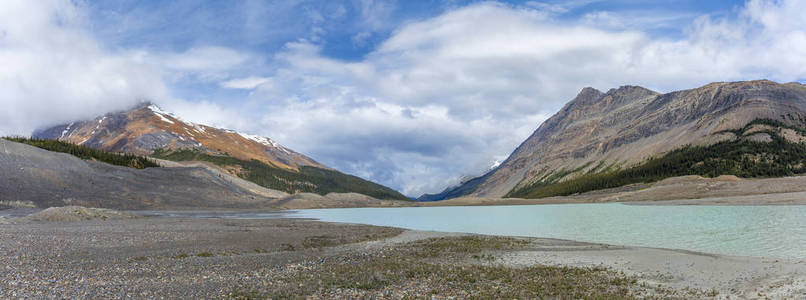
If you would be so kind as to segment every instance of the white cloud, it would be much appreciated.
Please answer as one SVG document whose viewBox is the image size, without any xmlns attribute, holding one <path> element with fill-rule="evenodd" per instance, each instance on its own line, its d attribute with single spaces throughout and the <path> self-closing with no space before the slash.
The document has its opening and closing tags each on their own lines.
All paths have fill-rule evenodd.
<svg viewBox="0 0 806 300">
<path fill-rule="evenodd" d="M 164 97 L 167 92 L 157 72 L 149 67 L 137 63 L 128 56 L 104 50 L 84 29 L 84 14 L 72 1 L 48 0 L 39 1 L 7 0 L 0 5 L 0 89 L 0 135 L 20 134 L 25 136 L 38 127 L 90 117 L 110 111 L 125 108 L 140 100 Z"/>
<path fill-rule="evenodd" d="M 253 89 L 263 84 L 267 83 L 272 79 L 265 77 L 250 76 L 250 77 L 232 79 L 223 82 L 219 84 L 224 88 L 239 89 Z"/>
<path fill-rule="evenodd" d="M 260 126 L 290 146 L 343 170 L 391 185 L 410 195 L 437 191 L 467 174 L 478 174 L 510 152 L 546 118 L 587 85 L 605 89 L 626 84 L 638 84 L 661 91 L 698 87 L 708 82 L 765 78 L 788 81 L 806 77 L 806 51 L 802 20 L 791 12 L 804 11 L 801 1 L 752 1 L 737 15 L 722 19 L 703 16 L 685 32 L 685 38 L 675 40 L 653 37 L 639 30 L 622 30 L 623 26 L 603 25 L 584 18 L 574 22 L 554 20 L 545 10 L 486 3 L 460 8 L 431 19 L 410 23 L 398 29 L 374 51 L 358 62 L 344 62 L 323 57 L 318 46 L 303 42 L 290 44 L 275 58 L 281 66 L 271 78 L 272 88 L 263 92 L 259 88 L 249 101 L 264 104 L 267 112 Z M 654 21 L 647 19 L 631 25 L 636 26 Z"/>
<path fill-rule="evenodd" d="M 621 30 L 640 29 L 644 30 L 659 29 L 676 29 L 681 27 L 691 20 L 698 16 L 691 13 L 685 12 L 673 12 L 662 10 L 631 10 L 629 11 L 595 11 L 584 14 L 581 19 L 581 23 L 585 25 L 597 28 L 611 30 Z"/>
<path fill-rule="evenodd" d="M 357 3 L 363 21 L 371 30 L 376 30 L 388 25 L 387 20 L 394 10 L 396 6 L 395 1 L 381 0 L 359 0 Z"/>
<path fill-rule="evenodd" d="M 563 14 L 575 9 L 592 3 L 601 2 L 601 0 L 572 0 L 568 1 L 551 2 L 533 1 L 528 1 L 524 4 L 528 7 L 534 8 L 543 11 L 553 14 Z"/>
<path fill-rule="evenodd" d="M 166 67 L 173 70 L 197 72 L 210 71 L 224 71 L 230 69 L 243 63 L 247 60 L 248 56 L 230 48 L 217 46 L 207 46 L 205 47 L 195 47 L 181 53 L 170 53 L 162 55 L 160 62 Z"/>
<path fill-rule="evenodd" d="M 256 60 L 251 55 L 228 47 L 216 46 L 203 46 L 201 47 L 193 47 L 181 52 L 170 52 L 150 51 L 146 49 L 133 50 L 130 54 L 138 63 L 151 66 L 162 71 L 163 78 L 173 82 L 184 81 L 216 82 L 230 77 L 232 71 L 238 69 L 251 60 Z"/>
</svg>

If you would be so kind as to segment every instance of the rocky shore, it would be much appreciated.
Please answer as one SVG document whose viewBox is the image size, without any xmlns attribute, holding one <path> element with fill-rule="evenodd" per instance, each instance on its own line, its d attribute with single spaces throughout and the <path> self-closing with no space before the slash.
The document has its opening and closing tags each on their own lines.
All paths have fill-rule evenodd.
<svg viewBox="0 0 806 300">
<path fill-rule="evenodd" d="M 14 221 L 0 226 L 0 298 L 278 298 L 302 296 L 312 298 L 368 297 L 373 298 L 528 298 L 543 297 L 574 298 L 604 297 L 610 299 L 654 297 L 671 298 L 756 298 L 805 297 L 806 265 L 803 261 L 732 257 L 672 250 L 614 246 L 545 239 L 485 236 L 403 230 L 395 228 L 329 223 L 297 219 L 239 219 L 140 217 L 134 218 L 48 222 L 38 220 Z"/>
</svg>

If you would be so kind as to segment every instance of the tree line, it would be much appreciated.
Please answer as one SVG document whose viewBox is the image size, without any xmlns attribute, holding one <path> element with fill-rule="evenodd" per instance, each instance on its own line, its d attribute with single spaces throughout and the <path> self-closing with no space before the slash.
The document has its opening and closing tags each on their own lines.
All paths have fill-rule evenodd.
<svg viewBox="0 0 806 300">
<path fill-rule="evenodd" d="M 602 189 L 613 188 L 631 184 L 653 182 L 671 177 L 689 175 L 698 175 L 706 177 L 716 177 L 722 175 L 733 175 L 746 178 L 763 177 L 778 177 L 806 173 L 806 144 L 790 142 L 779 135 L 778 130 L 762 130 L 752 134 L 765 133 L 771 137 L 771 142 L 758 142 L 740 138 L 752 125 L 759 124 L 768 125 L 774 128 L 789 128 L 806 135 L 804 130 L 786 125 L 774 120 L 760 119 L 752 122 L 743 128 L 733 131 L 739 138 L 729 141 L 724 141 L 705 146 L 686 146 L 657 157 L 651 158 L 633 167 L 590 174 L 586 174 L 564 181 L 559 181 L 563 176 L 554 181 L 542 180 L 521 188 L 513 189 L 504 197 L 537 198 L 569 195 Z M 569 174 L 560 170 L 558 174 Z M 543 176 L 549 178 L 555 178 L 558 176 Z"/>
<path fill-rule="evenodd" d="M 160 167 L 157 163 L 143 156 L 129 154 L 110 152 L 84 146 L 56 140 L 19 137 L 4 137 L 4 139 L 15 142 L 26 144 L 50 151 L 65 153 L 72 155 L 85 160 L 93 160 L 115 165 L 129 167 L 138 169 L 142 169 L 150 167 Z"/>
<path fill-rule="evenodd" d="M 409 200 L 405 196 L 396 191 L 381 185 L 350 175 L 336 171 L 307 166 L 300 167 L 298 171 L 282 168 L 256 160 L 244 160 L 225 155 L 213 155 L 197 150 L 184 149 L 180 150 L 168 150 L 158 149 L 152 155 L 153 157 L 175 161 L 206 161 L 221 166 L 238 166 L 240 170 L 237 176 L 267 188 L 293 193 L 306 192 L 324 195 L 331 192 L 345 193 L 350 192 L 355 192 L 381 199 L 390 199 Z"/>
</svg>

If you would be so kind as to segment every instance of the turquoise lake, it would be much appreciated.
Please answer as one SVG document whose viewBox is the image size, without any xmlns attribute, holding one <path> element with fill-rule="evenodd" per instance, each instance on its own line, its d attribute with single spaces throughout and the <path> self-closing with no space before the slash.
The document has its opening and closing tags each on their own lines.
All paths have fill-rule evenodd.
<svg viewBox="0 0 806 300">
<path fill-rule="evenodd" d="M 806 258 L 806 206 L 642 206 L 611 203 L 607 204 L 581 204 L 502 206 L 381 208 L 319 209 L 296 211 L 285 217 L 312 218 L 324 221 L 366 224 L 422 230 L 552 238 L 622 245 L 680 249 L 730 255 L 787 258 Z"/>
</svg>

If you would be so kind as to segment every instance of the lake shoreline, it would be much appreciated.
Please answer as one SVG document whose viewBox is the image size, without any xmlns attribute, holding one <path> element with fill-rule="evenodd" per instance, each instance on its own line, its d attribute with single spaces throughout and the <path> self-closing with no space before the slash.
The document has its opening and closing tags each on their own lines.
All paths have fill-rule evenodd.
<svg viewBox="0 0 806 300">
<path fill-rule="evenodd" d="M 661 295 L 675 297 L 733 296 L 745 298 L 763 295 L 775 298 L 802 296 L 806 286 L 806 262 L 799 260 L 727 256 L 679 250 L 607 245 L 554 239 L 494 236 L 410 230 L 388 227 L 334 223 L 295 219 L 266 219 L 262 220 L 154 217 L 121 220 L 62 222 L 34 222 L 0 225 L 0 258 L 7 271 L 0 282 L 0 297 L 17 297 L 41 295 L 83 297 L 152 296 L 213 297 L 274 290 L 333 298 L 360 296 L 428 295 L 444 283 L 435 283 L 446 270 L 471 268 L 480 281 L 491 272 L 551 271 L 556 272 L 582 272 L 603 280 L 590 286 L 593 290 L 557 291 L 572 293 L 627 293 L 632 296 Z M 282 280 L 298 276 L 329 276 L 348 261 L 366 267 L 385 269 L 375 262 L 384 261 L 394 265 L 406 260 L 406 265 L 429 266 L 435 277 L 402 282 L 392 275 L 378 283 L 376 278 L 356 277 L 374 284 L 365 287 L 317 290 L 284 285 Z M 442 251 L 435 257 L 411 259 L 409 253 L 431 245 L 434 241 L 456 243 L 449 247 L 436 247 Z M 480 296 L 496 286 L 494 282 L 478 283 Z M 499 247 L 499 239 L 522 241 L 515 246 Z M 459 290 L 446 290 L 446 296 L 463 296 Z M 522 292 L 514 282 L 509 292 Z M 479 238 L 478 244 L 463 237 Z M 358 276 L 348 271 L 340 276 Z"/>
</svg>

